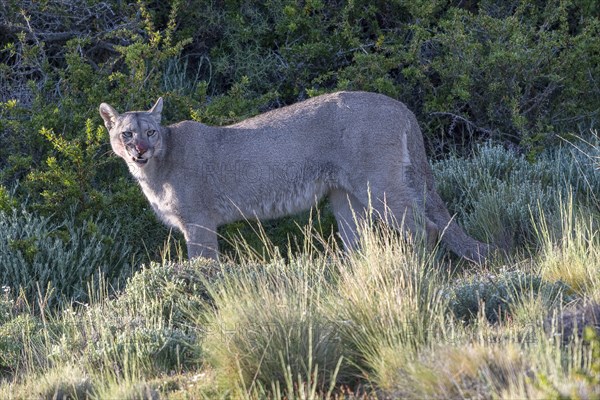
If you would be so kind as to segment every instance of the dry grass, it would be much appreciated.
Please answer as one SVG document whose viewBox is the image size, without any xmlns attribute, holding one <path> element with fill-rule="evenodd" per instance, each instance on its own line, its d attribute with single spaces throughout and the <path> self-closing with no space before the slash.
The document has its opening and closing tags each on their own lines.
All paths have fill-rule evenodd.
<svg viewBox="0 0 600 400">
<path fill-rule="evenodd" d="M 598 397 L 597 356 L 600 340 L 584 336 L 583 325 L 597 326 L 588 315 L 597 316 L 600 287 L 598 214 L 586 214 L 566 201 L 558 224 L 544 219 L 537 222 L 539 251 L 529 258 L 506 265 L 497 260 L 486 266 L 464 266 L 457 277 L 445 260 L 423 250 L 424 246 L 378 225 L 364 224 L 360 249 L 349 255 L 338 250 L 336 243 L 306 232 L 303 252 L 282 257 L 276 250 L 263 257 L 241 243 L 238 263 L 173 263 L 167 260 L 144 268 L 129 280 L 123 292 L 114 297 L 105 285 L 93 290 L 88 305 L 69 308 L 54 314 L 37 315 L 26 309 L 16 310 L 8 296 L 0 297 L 4 335 L 0 340 L 0 360 L 11 369 L 2 372 L 1 398 L 107 398 L 152 399 L 163 398 L 280 398 L 299 399 L 338 398 L 594 398 Z M 468 288 L 484 285 L 498 292 L 506 309 L 491 321 L 483 304 L 478 305 L 478 314 L 467 320 L 459 320 L 452 308 L 455 301 L 472 302 L 478 295 Z M 465 275 L 480 285 L 464 284 Z"/>
</svg>

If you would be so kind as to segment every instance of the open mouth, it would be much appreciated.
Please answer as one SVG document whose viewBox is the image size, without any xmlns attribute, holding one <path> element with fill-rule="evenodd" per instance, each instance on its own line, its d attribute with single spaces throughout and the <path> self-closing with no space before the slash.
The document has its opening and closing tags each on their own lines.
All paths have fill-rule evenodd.
<svg viewBox="0 0 600 400">
<path fill-rule="evenodd" d="M 139 165 L 143 165 L 147 163 L 148 161 L 148 159 L 144 159 L 140 158 L 132 157 L 132 159 L 135 163 Z"/>
</svg>

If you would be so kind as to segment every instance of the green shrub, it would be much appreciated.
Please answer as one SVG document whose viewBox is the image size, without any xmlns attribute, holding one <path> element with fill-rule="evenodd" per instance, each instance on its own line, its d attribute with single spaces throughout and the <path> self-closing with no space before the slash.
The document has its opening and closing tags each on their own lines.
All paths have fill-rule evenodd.
<svg viewBox="0 0 600 400">
<path fill-rule="evenodd" d="M 551 1 L 544 4 L 525 2 L 500 10 L 484 6 L 476 14 L 458 9 L 450 10 L 434 32 L 426 38 L 431 56 L 424 62 L 428 69 L 422 69 L 426 77 L 422 83 L 428 93 L 424 108 L 435 117 L 428 125 L 432 128 L 440 127 L 449 141 L 468 140 L 471 135 L 492 137 L 518 143 L 538 152 L 551 143 L 556 143 L 558 132 L 572 130 L 575 121 L 584 130 L 594 123 L 587 116 L 596 112 L 588 99 L 598 98 L 596 90 L 587 88 L 586 68 L 596 70 L 598 66 L 588 51 L 598 45 L 593 38 L 600 28 L 598 19 L 584 13 L 574 2 Z M 581 26 L 571 19 L 572 12 L 581 13 Z M 570 116 L 567 125 L 560 121 L 560 114 Z M 562 79 L 568 76 L 570 84 L 563 84 Z M 587 99 L 580 103 L 574 98 Z"/>
<path fill-rule="evenodd" d="M 554 283 L 544 281 L 539 275 L 518 271 L 511 271 L 497 274 L 483 274 L 471 277 L 463 281 L 454 282 L 451 287 L 446 290 L 446 296 L 449 301 L 450 310 L 457 319 L 464 322 L 468 322 L 482 315 L 490 322 L 497 322 L 511 316 L 512 307 L 517 306 L 526 298 L 540 296 L 548 306 L 558 306 L 562 301 L 566 302 L 570 301 L 569 288 L 566 284 L 560 282 Z"/>
<path fill-rule="evenodd" d="M 76 363 L 91 374 L 100 371 L 118 382 L 136 379 L 142 375 L 155 376 L 196 366 L 200 360 L 200 351 L 196 343 L 198 333 L 194 327 L 196 316 L 208 307 L 203 275 L 210 265 L 164 263 L 150 265 L 137 272 L 129 279 L 117 298 L 107 295 L 106 281 L 95 290 L 88 306 L 68 309 L 54 320 L 52 329 L 58 333 L 53 349 L 49 357 L 53 362 L 60 364 Z"/>
<path fill-rule="evenodd" d="M 153 263 L 148 266 L 142 266 L 142 269 L 128 279 L 121 295 L 113 302 L 116 308 L 124 310 L 137 310 L 139 316 L 144 316 L 143 312 L 147 310 L 153 313 L 157 311 L 148 306 L 155 304 L 162 308 L 162 317 L 176 328 L 184 328 L 189 326 L 190 313 L 198 312 L 209 305 L 211 301 L 208 291 L 205 286 L 211 272 L 217 269 L 215 263 L 199 260 L 193 263 Z"/>
<path fill-rule="evenodd" d="M 5 187 L 0 185 L 0 212 L 9 212 L 17 206 L 17 202 L 12 195 Z"/>
<path fill-rule="evenodd" d="M 451 213 L 457 215 L 458 222 L 474 236 L 490 241 L 507 250 L 535 243 L 537 238 L 534 220 L 539 220 L 542 213 L 551 220 L 560 221 L 560 200 L 572 195 L 577 203 L 583 206 L 595 207 L 598 203 L 597 195 L 600 191 L 600 176 L 596 173 L 593 160 L 575 149 L 564 148 L 542 154 L 536 162 L 529 162 L 525 158 L 501 147 L 488 145 L 479 148 L 473 157 L 465 159 L 455 156 L 432 163 L 439 194 L 446 202 Z M 592 152 L 598 149 L 588 148 Z"/>
<path fill-rule="evenodd" d="M 6 36 L 10 57 L 0 59 L 3 66 L 9 66 L 16 59 L 27 73 L 18 68 L 6 71 L 5 79 L 28 88 L 26 94 L 17 90 L 13 96 L 3 98 L 0 107 L 0 126 L 6 134 L 0 136 L 0 178 L 5 187 L 12 187 L 19 181 L 15 197 L 19 202 L 27 199 L 30 208 L 52 218 L 54 223 L 61 223 L 73 209 L 78 223 L 103 214 L 105 219 L 127 221 L 122 227 L 125 239 L 138 253 L 155 258 L 168 232 L 156 219 L 121 161 L 110 156 L 108 138 L 98 118 L 97 107 L 103 100 L 118 105 L 120 109 L 146 108 L 159 94 L 163 95 L 161 73 L 181 53 L 186 41 L 173 39 L 174 22 L 164 31 L 155 30 L 150 13 L 125 13 L 120 16 L 122 25 L 103 20 L 101 25 L 108 23 L 107 31 L 99 30 L 94 42 L 89 36 L 89 30 L 100 25 L 63 25 L 65 9 L 78 8 L 76 1 L 50 5 L 41 15 L 33 5 L 30 11 L 34 14 L 28 22 L 34 29 L 30 34 L 40 41 L 45 34 L 35 30 L 37 21 L 43 26 L 54 16 L 51 26 L 70 32 L 82 30 L 88 34 L 68 33 L 65 38 L 46 47 L 32 45 L 29 35 Z M 118 4 L 101 3 L 91 5 L 84 15 L 110 13 L 121 8 Z M 13 15 L 17 25 L 27 23 L 12 3 L 6 10 Z M 175 119 L 184 118 L 174 106 L 167 114 Z M 98 53 L 98 41 L 107 45 Z M 173 3 L 174 19 L 179 5 Z M 53 86 L 59 91 L 59 96 L 50 91 Z M 53 57 L 59 58 L 56 63 L 48 61 Z M 122 67 L 113 69 L 113 63 L 117 63 Z M 29 79 L 36 84 L 25 85 Z"/>
<path fill-rule="evenodd" d="M 30 304 L 35 307 L 43 305 L 53 307 L 78 302 L 87 302 L 89 282 L 104 279 L 117 287 L 131 271 L 131 262 L 135 261 L 135 254 L 129 246 L 121 240 L 121 231 L 119 225 L 98 220 L 87 220 L 80 224 L 72 217 L 59 224 L 51 222 L 49 218 L 36 216 L 22 208 L 9 213 L 0 213 L 0 230 L 3 234 L 0 238 L 0 282 L 15 293 L 23 290 Z"/>
</svg>

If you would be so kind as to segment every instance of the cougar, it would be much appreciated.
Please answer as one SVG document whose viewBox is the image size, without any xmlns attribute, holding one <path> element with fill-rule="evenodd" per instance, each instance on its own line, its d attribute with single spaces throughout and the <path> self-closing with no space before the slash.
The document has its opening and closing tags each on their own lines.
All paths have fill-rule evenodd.
<svg viewBox="0 0 600 400">
<path fill-rule="evenodd" d="M 148 111 L 119 113 L 107 103 L 100 104 L 99 111 L 109 132 L 112 150 L 124 159 L 156 213 L 165 223 L 179 229 L 185 237 L 189 259 L 199 256 L 218 259 L 217 226 L 245 218 L 275 218 L 308 209 L 324 196 L 328 197 L 338 225 L 338 231 L 345 249 L 352 250 L 359 245 L 359 225 L 367 209 L 396 228 L 425 236 L 430 244 L 436 242 L 441 232 L 441 241 L 458 256 L 481 263 L 490 251 L 489 246 L 468 236 L 453 219 L 436 191 L 432 171 L 426 157 L 422 134 L 414 114 L 402 103 L 383 95 L 364 92 L 338 92 L 312 98 L 293 105 L 273 110 L 233 125 L 218 128 L 187 120 L 168 126 L 161 126 L 162 98 Z"/>
</svg>

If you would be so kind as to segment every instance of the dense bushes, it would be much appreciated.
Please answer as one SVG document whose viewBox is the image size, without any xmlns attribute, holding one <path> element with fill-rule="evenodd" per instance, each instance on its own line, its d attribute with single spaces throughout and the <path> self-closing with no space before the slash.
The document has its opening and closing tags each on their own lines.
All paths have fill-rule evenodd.
<svg viewBox="0 0 600 400">
<path fill-rule="evenodd" d="M 482 136 L 514 142 L 530 148 L 553 141 L 557 133 L 586 131 L 597 115 L 600 98 L 593 76 L 598 75 L 600 53 L 596 39 L 600 29 L 597 4 L 585 0 L 506 2 L 502 6 L 490 1 L 462 2 L 352 2 L 347 4 L 313 0 L 301 5 L 287 0 L 274 0 L 259 4 L 233 1 L 220 4 L 198 0 L 174 1 L 171 6 L 141 1 L 134 7 L 117 2 L 95 2 L 83 8 L 76 1 L 50 2 L 44 7 L 32 1 L 21 15 L 19 6 L 9 1 L 0 25 L 4 31 L 3 75 L 6 85 L 1 101 L 15 100 L 36 118 L 27 135 L 37 132 L 43 126 L 59 130 L 66 137 L 77 136 L 100 101 L 110 101 L 124 109 L 146 107 L 159 94 L 166 94 L 174 106 L 167 108 L 171 121 L 190 116 L 191 110 L 201 110 L 198 115 L 207 122 L 226 123 L 274 106 L 291 103 L 318 92 L 344 89 L 380 91 L 401 99 L 416 111 L 434 149 L 464 145 Z M 55 113 L 49 118 L 43 117 L 44 109 Z"/>
</svg>

